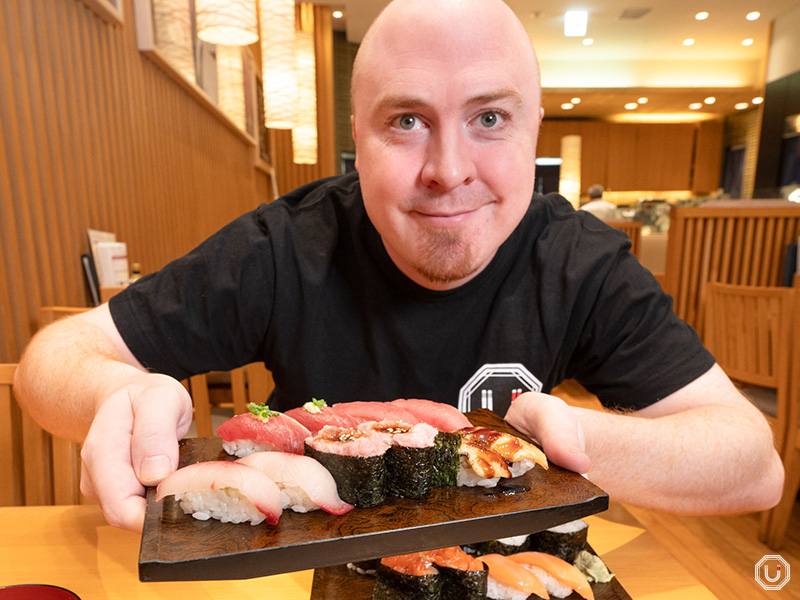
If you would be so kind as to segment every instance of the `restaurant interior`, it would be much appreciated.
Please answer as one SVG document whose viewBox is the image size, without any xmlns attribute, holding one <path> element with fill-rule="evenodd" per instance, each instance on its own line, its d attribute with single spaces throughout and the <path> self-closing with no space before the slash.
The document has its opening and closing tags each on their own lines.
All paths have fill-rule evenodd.
<svg viewBox="0 0 800 600">
<path fill-rule="evenodd" d="M 232 219 L 306 183 L 354 169 L 355 146 L 350 133 L 350 72 L 360 40 L 387 0 L 339 0 L 335 3 L 270 0 L 229 0 L 215 9 L 213 0 L 0 0 L 0 447 L 0 530 L 0 585 L 40 583 L 72 589 L 79 597 L 185 598 L 187 591 L 211 598 L 255 598 L 266 585 L 274 598 L 344 597 L 323 593 L 312 569 L 253 580 L 146 584 L 137 575 L 138 536 L 107 526 L 98 508 L 79 491 L 80 445 L 51 436 L 16 404 L 11 388 L 14 370 L 30 338 L 44 325 L 100 304 L 136 279 L 183 255 Z M 758 560 L 771 555 L 796 564 L 800 556 L 800 251 L 800 4 L 797 0 L 649 0 L 635 4 L 613 0 L 506 0 L 532 37 L 540 64 L 544 113 L 537 150 L 536 192 L 558 192 L 579 210 L 592 186 L 603 186 L 603 199 L 616 207 L 606 222 L 631 236 L 631 250 L 674 299 L 675 312 L 693 326 L 728 374 L 769 418 L 788 478 L 780 505 L 767 513 L 719 517 L 678 516 L 613 503 L 607 512 L 592 516 L 595 549 L 616 571 L 624 591 L 607 598 L 769 598 L 771 592 L 758 575 Z M 211 436 L 219 422 L 266 398 L 273 384 L 264 365 L 252 364 L 224 373 L 200 374 L 184 382 L 196 407 L 192 435 Z M 567 380 L 554 392 L 578 406 L 599 407 L 597 400 L 576 382 Z M 800 587 L 787 570 L 781 598 L 800 598 Z M 47 572 L 24 559 L 38 553 L 55 561 Z M 638 561 L 662 564 L 649 576 Z"/>
</svg>

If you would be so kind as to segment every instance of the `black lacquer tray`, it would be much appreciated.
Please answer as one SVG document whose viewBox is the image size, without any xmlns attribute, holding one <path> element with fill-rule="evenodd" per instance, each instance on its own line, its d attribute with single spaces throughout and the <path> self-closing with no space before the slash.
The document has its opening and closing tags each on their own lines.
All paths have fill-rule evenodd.
<svg viewBox="0 0 800 600">
<path fill-rule="evenodd" d="M 149 489 L 139 560 L 139 576 L 141 581 L 178 581 L 244 579 L 314 568 L 328 567 L 391 555 L 513 536 L 523 532 L 531 533 L 608 509 L 608 495 L 581 475 L 551 465 L 548 470 L 536 467 L 527 473 L 495 488 L 437 488 L 421 500 L 390 498 L 379 506 L 367 509 L 357 508 L 340 517 L 320 511 L 305 513 L 284 512 L 277 526 L 222 523 L 218 521 L 199 521 L 184 513 L 172 497 L 156 502 L 154 488 Z M 189 438 L 181 442 L 180 466 L 206 460 L 231 459 L 222 449 L 220 438 Z M 502 419 L 485 409 L 466 414 L 472 423 L 520 435 Z"/>
</svg>

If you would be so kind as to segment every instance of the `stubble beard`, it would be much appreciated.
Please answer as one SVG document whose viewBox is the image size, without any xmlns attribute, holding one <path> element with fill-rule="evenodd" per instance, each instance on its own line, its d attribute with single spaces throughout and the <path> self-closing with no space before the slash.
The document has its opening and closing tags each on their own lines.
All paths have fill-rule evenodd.
<svg viewBox="0 0 800 600">
<path fill-rule="evenodd" d="M 474 252 L 470 244 L 463 239 L 462 233 L 457 231 L 437 228 L 426 230 L 420 254 L 420 258 L 414 266 L 418 273 L 425 279 L 433 284 L 440 285 L 445 285 L 460 281 L 474 274 L 478 268 L 474 258 Z"/>
</svg>

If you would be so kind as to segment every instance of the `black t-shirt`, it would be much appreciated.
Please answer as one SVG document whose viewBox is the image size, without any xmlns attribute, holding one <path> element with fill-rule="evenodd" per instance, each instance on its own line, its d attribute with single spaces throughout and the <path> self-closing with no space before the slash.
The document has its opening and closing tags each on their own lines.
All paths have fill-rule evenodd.
<svg viewBox="0 0 800 600">
<path fill-rule="evenodd" d="M 406 278 L 391 261 L 364 210 L 358 178 L 353 174 L 312 183 L 238 218 L 187 255 L 135 283 L 109 302 L 113 318 L 131 352 L 148 368 L 180 378 L 212 370 L 225 370 L 260 360 L 273 372 L 276 387 L 270 406 L 283 411 L 318 397 L 330 403 L 354 400 L 390 400 L 400 397 L 429 399 L 455 405 L 465 411 L 486 406 L 503 416 L 513 396 L 528 390 L 548 392 L 565 378 L 575 378 L 610 407 L 640 409 L 679 389 L 709 369 L 714 361 L 691 328 L 674 315 L 671 299 L 629 251 L 629 237 L 585 213 L 577 212 L 559 195 L 535 195 L 524 218 L 484 271 L 462 286 L 450 291 L 429 291 Z"/>
</svg>

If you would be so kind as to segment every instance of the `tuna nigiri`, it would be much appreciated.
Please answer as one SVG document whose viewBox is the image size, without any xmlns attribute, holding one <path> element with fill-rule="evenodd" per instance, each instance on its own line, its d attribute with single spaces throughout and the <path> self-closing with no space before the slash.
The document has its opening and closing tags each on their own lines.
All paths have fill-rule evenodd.
<svg viewBox="0 0 800 600">
<path fill-rule="evenodd" d="M 282 512 L 280 489 L 270 478 L 250 466 L 228 461 L 208 461 L 189 465 L 177 470 L 160 482 L 157 488 L 157 501 L 172 494 L 179 501 L 184 512 L 200 520 L 213 518 L 226 522 L 239 523 L 249 521 L 253 526 L 265 520 L 272 525 L 276 525 Z"/>
<path fill-rule="evenodd" d="M 241 457 L 256 451 L 277 451 L 303 455 L 303 443 L 306 437 L 311 435 L 308 429 L 291 417 L 269 409 L 265 404 L 257 405 L 251 402 L 248 408 L 250 412 L 236 415 L 222 423 L 217 429 L 216 433 L 223 439 L 223 447 L 229 454 Z"/>
<path fill-rule="evenodd" d="M 335 479 L 318 461 L 306 456 L 279 452 L 257 452 L 239 459 L 237 462 L 250 466 L 262 472 L 275 482 L 281 490 L 283 508 L 291 508 L 296 512 L 305 512 L 320 508 L 331 514 L 342 515 L 355 507 L 343 501 L 338 494 Z"/>
<path fill-rule="evenodd" d="M 310 431 L 311 435 L 318 433 L 323 427 L 327 425 L 339 427 L 355 427 L 359 422 L 359 420 L 343 412 L 338 412 L 331 407 L 323 400 L 314 399 L 300 407 L 288 410 L 283 414 L 293 418 L 304 426 Z"/>
<path fill-rule="evenodd" d="M 338 403 L 330 406 L 336 413 L 348 415 L 354 418 L 359 422 L 388 420 L 397 421 L 402 421 L 406 423 L 414 424 L 420 421 L 412 412 L 388 402 L 354 401 L 350 402 Z"/>
<path fill-rule="evenodd" d="M 564 598 L 570 595 L 573 590 L 587 600 L 594 600 L 594 595 L 591 587 L 585 576 L 573 565 L 555 556 L 539 552 L 522 552 L 508 557 L 513 561 L 521 565 L 532 572 L 543 583 L 550 594 L 558 598 Z"/>
<path fill-rule="evenodd" d="M 530 594 L 535 594 L 545 600 L 549 600 L 549 596 L 543 584 L 526 568 L 504 556 L 497 554 L 488 554 L 477 558 L 489 568 L 487 598 L 492 598 L 498 600 L 526 600 Z"/>
<path fill-rule="evenodd" d="M 440 431 L 453 432 L 465 428 L 472 427 L 472 423 L 468 419 L 463 413 L 453 406 L 429 400 L 421 399 L 398 399 L 389 403 L 410 412 L 420 421 L 426 423 L 434 427 Z"/>
</svg>

